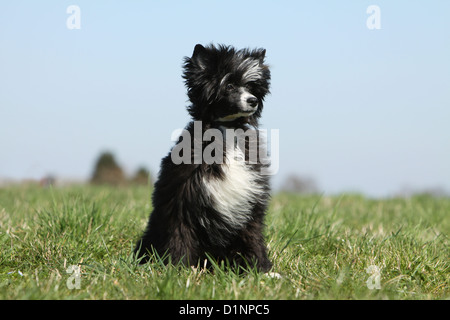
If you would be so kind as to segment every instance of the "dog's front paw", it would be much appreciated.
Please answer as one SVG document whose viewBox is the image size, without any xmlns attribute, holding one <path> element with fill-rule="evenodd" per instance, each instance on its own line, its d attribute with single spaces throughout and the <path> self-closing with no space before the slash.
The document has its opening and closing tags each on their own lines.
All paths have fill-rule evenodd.
<svg viewBox="0 0 450 320">
<path fill-rule="evenodd" d="M 280 279 L 283 277 L 278 273 L 276 272 L 266 272 L 265 275 L 271 278 Z"/>
</svg>

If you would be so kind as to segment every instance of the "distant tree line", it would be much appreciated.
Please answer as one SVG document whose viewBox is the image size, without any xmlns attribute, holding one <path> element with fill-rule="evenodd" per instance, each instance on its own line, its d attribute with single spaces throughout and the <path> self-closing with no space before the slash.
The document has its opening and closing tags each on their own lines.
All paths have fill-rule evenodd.
<svg viewBox="0 0 450 320">
<path fill-rule="evenodd" d="M 315 180 L 309 177 L 298 176 L 298 175 L 292 173 L 286 177 L 281 187 L 281 191 L 284 192 L 294 193 L 301 194 L 314 194 L 319 192 L 319 189 Z"/>
<path fill-rule="evenodd" d="M 144 167 L 140 167 L 134 174 L 131 178 L 127 178 L 123 170 L 120 166 L 115 159 L 114 155 L 110 152 L 102 152 L 96 162 L 92 175 L 89 183 L 96 185 L 113 185 L 115 186 L 131 184 L 140 185 L 150 185 L 152 181 L 149 170 Z"/>
</svg>

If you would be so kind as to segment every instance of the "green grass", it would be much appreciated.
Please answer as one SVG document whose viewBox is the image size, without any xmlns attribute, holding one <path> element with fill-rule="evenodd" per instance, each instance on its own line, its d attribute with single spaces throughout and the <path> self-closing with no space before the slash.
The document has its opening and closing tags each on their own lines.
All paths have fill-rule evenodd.
<svg viewBox="0 0 450 320">
<path fill-rule="evenodd" d="M 274 271 L 282 274 L 282 279 L 271 278 L 253 271 L 239 275 L 216 266 L 213 272 L 179 266 L 166 267 L 157 263 L 138 266 L 131 253 L 135 242 L 145 226 L 151 207 L 149 189 L 144 187 L 115 188 L 86 186 L 50 189 L 23 187 L 0 188 L 0 299 L 449 299 L 449 263 L 450 199 L 421 196 L 405 199 L 371 200 L 358 195 L 326 196 L 300 196 L 280 194 L 273 197 L 266 221 L 266 232 L 269 255 L 274 264 Z M 380 289 L 369 289 L 367 282 L 372 275 L 366 271 L 369 266 L 377 266 L 380 276 Z M 81 267 L 80 288 L 69 289 L 75 276 L 66 272 L 73 264 Z"/>
</svg>

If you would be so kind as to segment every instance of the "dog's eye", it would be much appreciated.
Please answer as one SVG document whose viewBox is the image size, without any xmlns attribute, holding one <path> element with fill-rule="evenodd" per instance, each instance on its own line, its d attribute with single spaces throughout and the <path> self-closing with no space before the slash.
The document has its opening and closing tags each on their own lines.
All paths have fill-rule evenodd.
<svg viewBox="0 0 450 320">
<path fill-rule="evenodd" d="M 251 83 L 247 83 L 245 86 L 246 89 L 249 90 L 253 87 L 252 86 Z"/>
<path fill-rule="evenodd" d="M 235 88 L 233 84 L 227 84 L 226 89 L 227 91 L 231 91 L 235 89 Z"/>
</svg>

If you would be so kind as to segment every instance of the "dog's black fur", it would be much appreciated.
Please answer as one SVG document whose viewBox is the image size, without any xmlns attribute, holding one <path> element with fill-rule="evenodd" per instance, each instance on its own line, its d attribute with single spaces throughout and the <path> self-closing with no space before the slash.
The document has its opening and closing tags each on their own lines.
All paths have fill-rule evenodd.
<svg viewBox="0 0 450 320">
<path fill-rule="evenodd" d="M 187 265 L 202 265 L 207 255 L 220 261 L 227 261 L 234 267 L 255 267 L 259 270 L 265 272 L 271 268 L 263 236 L 264 218 L 270 195 L 269 180 L 267 175 L 262 175 L 261 170 L 264 165 L 259 161 L 251 165 L 247 160 L 243 165 L 232 166 L 227 160 L 225 147 L 223 164 L 190 163 L 174 164 L 170 154 L 163 158 L 158 179 L 155 185 L 153 196 L 153 210 L 143 236 L 136 245 L 135 254 L 145 262 L 155 253 L 166 262 L 176 263 L 181 262 Z M 250 49 L 237 50 L 230 46 L 196 45 L 192 57 L 184 60 L 184 77 L 191 105 L 187 109 L 194 121 L 201 121 L 203 132 L 214 127 L 224 133 L 226 129 L 256 129 L 263 106 L 264 97 L 269 93 L 270 73 L 268 66 L 264 63 L 265 49 Z M 192 140 L 191 159 L 194 159 L 194 122 L 190 122 L 186 128 Z M 250 177 L 252 181 L 242 181 L 246 177 Z M 207 143 L 202 142 L 203 150 Z M 245 152 L 248 156 L 248 147 Z"/>
</svg>

